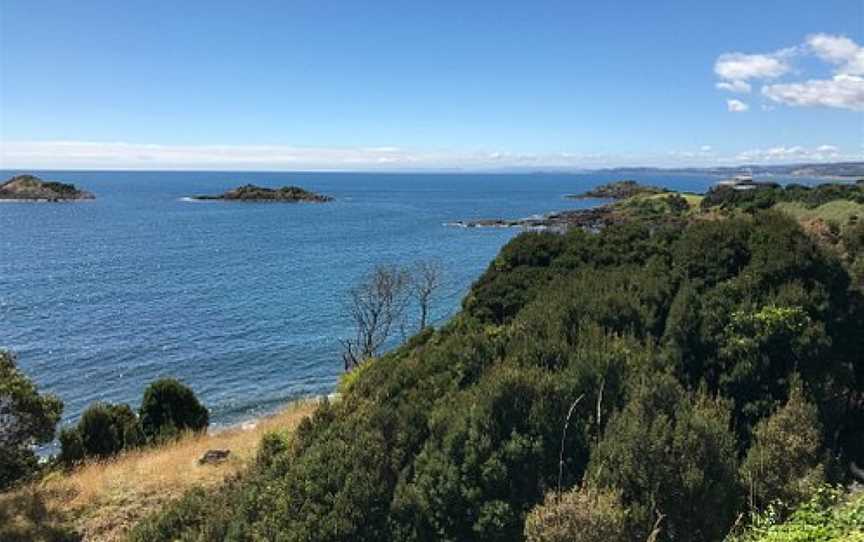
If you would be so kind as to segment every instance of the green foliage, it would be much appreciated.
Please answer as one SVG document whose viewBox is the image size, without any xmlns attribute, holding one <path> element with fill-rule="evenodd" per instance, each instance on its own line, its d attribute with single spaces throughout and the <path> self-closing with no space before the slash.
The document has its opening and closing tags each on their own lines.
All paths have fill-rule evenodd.
<svg viewBox="0 0 864 542">
<path fill-rule="evenodd" d="M 722 401 L 709 398 L 701 393 L 691 398 L 671 376 L 644 376 L 632 400 L 610 421 L 603 438 L 592 453 L 588 479 L 599 486 L 622 490 L 623 501 L 630 508 L 638 539 L 647 539 L 658 516 L 664 517 L 661 540 L 709 541 L 719 539 L 727 531 L 740 500 L 734 436 L 729 430 L 731 417 L 727 405 Z"/>
<path fill-rule="evenodd" d="M 227 531 L 216 520 L 217 507 L 213 504 L 222 502 L 219 496 L 211 494 L 199 487 L 190 491 L 179 500 L 166 507 L 163 513 L 148 518 L 136 526 L 128 537 L 129 542 L 167 542 L 203 540 L 226 540 Z M 175 535 L 179 532 L 186 532 L 186 536 L 180 537 Z"/>
<path fill-rule="evenodd" d="M 754 442 L 741 466 L 741 477 L 749 493 L 752 505 L 759 510 L 773 503 L 778 511 L 788 509 L 806 499 L 818 485 L 824 481 L 822 427 L 816 407 L 806 399 L 801 381 L 794 378 L 787 403 L 773 415 L 760 421 L 754 432 Z"/>
<path fill-rule="evenodd" d="M 629 536 L 628 514 L 621 502 L 620 494 L 613 490 L 599 490 L 584 486 L 560 494 L 553 492 L 547 494 L 543 503 L 533 508 L 527 518 L 525 525 L 525 537 L 528 542 L 628 542 Z"/>
<path fill-rule="evenodd" d="M 54 438 L 55 428 L 63 408 L 63 403 L 55 396 L 48 394 L 40 394 L 31 380 L 24 375 L 17 366 L 15 357 L 12 353 L 0 350 L 0 491 L 37 470 L 37 461 L 31 447 L 49 442 Z"/>
<path fill-rule="evenodd" d="M 342 399 L 336 404 L 323 403 L 312 420 L 302 424 L 290 442 L 267 436 L 256 464 L 238 481 L 227 486 L 208 502 L 193 495 L 180 511 L 166 510 L 145 525 L 162 525 L 154 540 L 488 541 L 553 540 L 608 530 L 610 540 L 626 522 L 625 540 L 646 540 L 660 516 L 658 541 L 720 540 L 745 508 L 750 487 L 738 474 L 753 471 L 753 457 L 779 457 L 788 417 L 832 437 L 819 452 L 846 459 L 861 459 L 864 432 L 864 370 L 859 357 L 864 348 L 864 300 L 838 259 L 820 250 L 795 222 L 774 211 L 679 228 L 647 220 L 620 224 L 596 232 L 526 233 L 512 240 L 474 285 L 460 314 L 439 330 L 429 330 L 350 375 L 341 383 Z M 789 414 L 790 387 L 799 374 L 812 400 L 806 414 Z M 785 490 L 781 484 L 760 491 L 769 501 Z M 175 519 L 181 511 L 191 514 L 187 525 Z M 588 490 L 567 491 L 580 484 Z"/>
<path fill-rule="evenodd" d="M 725 542 L 864 542 L 864 495 L 845 496 L 841 490 L 828 486 L 824 486 L 812 492 L 810 498 L 802 504 L 784 521 L 774 508 L 770 507 L 753 518 L 751 526 L 743 532 L 729 536 Z"/>
<path fill-rule="evenodd" d="M 173 437 L 185 430 L 200 431 L 206 429 L 209 424 L 209 414 L 206 408 L 200 403 L 192 390 L 175 379 L 163 378 L 152 383 L 145 389 L 140 410 L 140 419 L 141 429 L 145 437 L 152 442 Z"/>
<path fill-rule="evenodd" d="M 75 430 L 67 430 L 61 433 L 61 455 L 68 463 L 81 459 L 81 451 L 84 457 L 105 458 L 116 454 L 121 451 L 138 447 L 145 442 L 136 415 L 127 404 L 113 405 L 105 403 L 94 403 L 85 410 Z"/>
<path fill-rule="evenodd" d="M 85 449 L 81 432 L 75 427 L 66 427 L 60 430 L 59 439 L 61 448 L 61 452 L 58 459 L 64 466 L 71 466 L 84 460 L 87 453 Z"/>
</svg>

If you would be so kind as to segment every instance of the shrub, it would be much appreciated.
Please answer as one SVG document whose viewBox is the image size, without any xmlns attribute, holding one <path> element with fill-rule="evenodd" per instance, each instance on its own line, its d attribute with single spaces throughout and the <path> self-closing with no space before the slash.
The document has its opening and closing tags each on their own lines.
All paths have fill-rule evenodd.
<svg viewBox="0 0 864 542">
<path fill-rule="evenodd" d="M 534 507 L 527 517 L 525 527 L 525 536 L 528 542 L 627 542 L 631 539 L 628 535 L 627 513 L 621 502 L 620 494 L 613 490 L 595 489 L 584 486 L 560 494 L 555 492 L 548 492 L 543 503 Z"/>
<path fill-rule="evenodd" d="M 86 409 L 81 418 L 76 430 L 79 434 L 85 456 L 102 458 L 111 456 L 123 450 L 137 447 L 143 443 L 143 439 L 137 418 L 131 408 L 126 404 L 114 405 L 103 403 L 95 403 Z M 74 452 L 70 449 L 67 453 L 61 451 L 61 455 L 73 456 Z M 73 437 L 67 437 L 71 446 L 75 444 Z"/>
<path fill-rule="evenodd" d="M 0 350 L 0 490 L 5 489 L 15 482 L 35 471 L 38 465 L 35 455 L 32 450 L 33 446 L 49 442 L 54 438 L 55 428 L 63 408 L 63 403 L 55 396 L 48 394 L 40 394 L 31 380 L 18 369 L 15 357 L 12 353 Z"/>
<path fill-rule="evenodd" d="M 603 438 L 594 450 L 589 467 L 589 479 L 601 487 L 619 489 L 625 504 L 631 509 L 636 538 L 645 540 L 650 533 L 658 515 L 665 516 L 660 540 L 679 541 L 718 541 L 728 529 L 739 502 L 735 441 L 730 429 L 730 413 L 727 405 L 702 394 L 690 398 L 670 376 L 645 377 L 629 404 L 610 421 Z"/>
<path fill-rule="evenodd" d="M 81 461 L 86 457 L 86 453 L 81 433 L 77 427 L 68 427 L 62 429 L 59 435 L 59 440 L 61 448 L 61 452 L 59 458 L 60 462 L 66 466 L 70 466 Z"/>
<path fill-rule="evenodd" d="M 175 379 L 166 378 L 152 382 L 144 392 L 140 413 L 141 428 L 146 438 L 151 441 L 156 441 L 176 436 L 180 432 L 186 430 L 201 431 L 207 428 L 209 424 L 209 414 L 206 408 L 200 403 L 192 390 Z"/>
<path fill-rule="evenodd" d="M 787 509 L 804 500 L 814 488 L 824 481 L 824 470 L 821 463 L 823 444 L 821 432 L 822 428 L 816 407 L 806 399 L 801 379 L 793 379 L 787 403 L 773 415 L 759 422 L 754 433 L 755 439 L 741 467 L 741 476 L 750 495 L 752 505 L 760 509 L 772 502 L 779 501 L 781 508 Z"/>
</svg>

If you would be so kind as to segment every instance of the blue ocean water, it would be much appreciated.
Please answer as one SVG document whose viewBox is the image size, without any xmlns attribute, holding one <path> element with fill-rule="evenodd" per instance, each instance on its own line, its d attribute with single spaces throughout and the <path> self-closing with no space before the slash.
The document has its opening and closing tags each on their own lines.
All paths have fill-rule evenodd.
<svg viewBox="0 0 864 542">
<path fill-rule="evenodd" d="M 351 335 L 343 303 L 347 289 L 379 262 L 407 265 L 418 260 L 438 259 L 444 269 L 445 286 L 434 302 L 434 318 L 439 322 L 456 312 L 464 294 L 506 241 L 519 232 L 512 229 L 465 229 L 443 225 L 453 220 L 497 217 L 518 218 L 597 203 L 561 197 L 615 179 L 614 175 L 534 174 L 424 174 L 36 171 L 43 178 L 75 183 L 97 195 L 96 201 L 64 204 L 0 203 L 0 346 L 18 352 L 20 365 L 40 386 L 65 400 L 64 422 L 73 422 L 90 402 L 100 400 L 138 404 L 145 385 L 160 376 L 174 376 L 189 384 L 210 408 L 214 424 L 230 424 L 270 411 L 295 397 L 331 392 L 342 370 L 338 338 Z M 275 187 L 293 183 L 336 198 L 328 204 L 193 202 L 182 199 L 188 195 L 217 193 L 246 182 Z M 697 176 L 643 176 L 636 179 L 677 189 L 701 191 L 717 179 Z M 16 172 L 5 171 L 2 180 Z"/>
</svg>

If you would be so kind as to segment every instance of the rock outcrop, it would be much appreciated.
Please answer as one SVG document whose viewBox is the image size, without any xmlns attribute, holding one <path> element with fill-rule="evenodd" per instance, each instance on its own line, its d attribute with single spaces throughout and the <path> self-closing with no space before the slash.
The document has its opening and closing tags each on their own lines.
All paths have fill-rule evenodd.
<svg viewBox="0 0 864 542">
<path fill-rule="evenodd" d="M 274 189 L 248 184 L 217 195 L 210 195 L 194 196 L 193 199 L 202 200 L 216 200 L 250 202 L 286 202 L 290 203 L 305 202 L 321 203 L 332 201 L 332 197 L 315 193 L 296 186 L 287 186 Z"/>
<path fill-rule="evenodd" d="M 45 181 L 33 175 L 17 175 L 0 184 L 0 200 L 41 201 L 47 201 L 51 202 L 94 199 L 94 194 L 78 189 L 75 185 L 53 181 Z"/>
</svg>

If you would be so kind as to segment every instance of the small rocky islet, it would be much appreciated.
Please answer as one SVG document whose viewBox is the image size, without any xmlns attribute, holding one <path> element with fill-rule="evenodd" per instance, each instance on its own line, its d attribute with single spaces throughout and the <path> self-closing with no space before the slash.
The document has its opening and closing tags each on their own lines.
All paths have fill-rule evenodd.
<svg viewBox="0 0 864 542">
<path fill-rule="evenodd" d="M 296 203 L 300 202 L 323 203 L 333 201 L 332 197 L 312 192 L 297 186 L 286 186 L 279 188 L 269 188 L 248 184 L 230 190 L 218 195 L 198 195 L 191 198 L 195 200 L 212 201 L 267 202 L 275 202 Z"/>
<path fill-rule="evenodd" d="M 11 201 L 22 201 L 53 202 L 87 200 L 91 200 L 96 197 L 90 192 L 78 188 L 73 184 L 43 180 L 33 175 L 26 174 L 12 177 L 0 185 L 0 200 Z"/>
</svg>

